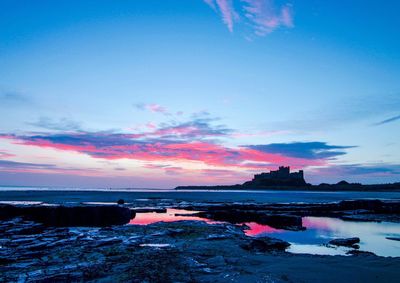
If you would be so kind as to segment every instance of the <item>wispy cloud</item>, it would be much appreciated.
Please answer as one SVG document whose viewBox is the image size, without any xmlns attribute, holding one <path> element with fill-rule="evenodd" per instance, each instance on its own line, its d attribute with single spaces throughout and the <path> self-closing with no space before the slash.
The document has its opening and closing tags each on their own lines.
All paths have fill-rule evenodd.
<svg viewBox="0 0 400 283">
<path fill-rule="evenodd" d="M 11 168 L 31 169 L 33 168 L 50 169 L 54 169 L 55 167 L 55 165 L 47 164 L 39 164 L 31 163 L 19 162 L 7 160 L 0 160 L 0 169 Z"/>
<path fill-rule="evenodd" d="M 342 178 L 358 176 L 376 176 L 374 177 L 381 176 L 400 176 L 400 164 L 390 164 L 378 163 L 376 164 L 344 164 L 332 165 L 328 167 L 317 168 L 313 170 L 313 174 L 318 174 L 324 176 L 334 176 L 338 178 Z"/>
<path fill-rule="evenodd" d="M 0 159 L 8 158 L 13 157 L 15 157 L 15 155 L 7 152 L 8 151 L 0 151 Z"/>
<path fill-rule="evenodd" d="M 271 153 L 281 154 L 287 156 L 298 158 L 313 159 L 330 159 L 342 155 L 346 154 L 345 149 L 354 148 L 354 146 L 345 146 L 329 145 L 324 142 L 294 142 L 290 143 L 276 143 L 261 145 L 251 145 L 246 147 L 261 151 Z"/>
<path fill-rule="evenodd" d="M 275 7 L 273 1 L 267 0 L 242 0 L 243 4 L 243 10 L 245 11 L 244 15 L 249 21 L 252 25 L 254 29 L 255 34 L 260 36 L 264 36 L 272 32 L 281 26 L 290 28 L 293 27 L 293 22 L 292 11 L 291 6 L 287 4 L 279 8 L 279 9 Z"/>
<path fill-rule="evenodd" d="M 13 106 L 18 105 L 22 105 L 27 104 L 31 102 L 31 99 L 23 93 L 15 91 L 11 91 L 2 89 L 0 89 L 0 106 L 8 106 L 12 105 Z"/>
<path fill-rule="evenodd" d="M 158 104 L 154 103 L 149 104 L 141 103 L 136 103 L 138 104 L 134 104 L 134 107 L 139 110 L 146 110 L 155 113 L 160 113 L 166 115 L 171 115 L 171 111 L 170 113 L 167 108 Z"/>
<path fill-rule="evenodd" d="M 376 126 L 382 125 L 393 122 L 400 120 L 400 115 L 399 115 L 386 119 L 374 124 Z"/>
<path fill-rule="evenodd" d="M 398 116 L 393 117 L 377 123 L 371 123 L 370 120 L 378 120 L 384 115 L 388 116 L 391 115 L 400 109 L 400 93 L 397 92 L 392 94 L 383 93 L 380 95 L 363 96 L 362 98 L 349 98 L 345 104 L 340 100 L 328 103 L 312 110 L 307 110 L 307 113 L 303 112 L 299 112 L 295 114 L 295 118 L 282 121 L 273 121 L 268 123 L 267 128 L 279 130 L 283 129 L 295 132 L 302 131 L 308 132 L 319 131 L 339 127 L 353 123 L 365 122 L 366 125 L 373 126 L 378 126 L 386 123 L 395 122 Z"/>
<path fill-rule="evenodd" d="M 293 21 L 293 14 L 291 5 L 287 4 L 277 7 L 272 0 L 204 0 L 204 2 L 212 8 L 216 12 L 220 14 L 224 23 L 231 33 L 234 29 L 234 25 L 239 23 L 252 28 L 254 34 L 258 36 L 264 36 L 281 27 L 291 28 L 294 26 Z"/>
<path fill-rule="evenodd" d="M 50 130 L 69 131 L 77 131 L 81 130 L 81 125 L 79 122 L 71 120 L 66 118 L 62 118 L 57 120 L 47 117 L 40 117 L 37 121 L 33 122 L 28 122 L 27 124 L 37 127 Z"/>
<path fill-rule="evenodd" d="M 34 163 L 13 161 L 11 160 L 0 160 L 0 172 L 24 173 L 36 173 L 59 174 L 65 174 L 88 175 L 96 175 L 100 173 L 96 170 L 91 168 L 86 168 L 83 170 L 80 168 L 73 168 L 71 167 L 63 168 L 53 164 Z"/>
</svg>

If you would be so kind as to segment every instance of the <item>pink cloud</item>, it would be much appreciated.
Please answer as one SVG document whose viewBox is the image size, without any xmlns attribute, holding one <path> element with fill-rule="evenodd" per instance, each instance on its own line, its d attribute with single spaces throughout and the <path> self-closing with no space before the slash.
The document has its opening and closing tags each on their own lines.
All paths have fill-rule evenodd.
<svg viewBox="0 0 400 283">
<path fill-rule="evenodd" d="M 238 17 L 232 5 L 232 1 L 230 0 L 216 0 L 216 2 L 222 14 L 222 17 L 224 22 L 227 26 L 230 32 L 233 32 L 233 27 L 235 19 Z"/>
<path fill-rule="evenodd" d="M 222 19 L 224 23 L 227 27 L 230 32 L 233 32 L 234 22 L 239 19 L 239 16 L 235 10 L 233 6 L 233 1 L 231 0 L 204 0 L 205 3 L 210 6 L 213 10 L 217 12 L 219 11 L 221 15 Z"/>
<path fill-rule="evenodd" d="M 146 109 L 152 112 L 163 113 L 167 113 L 167 109 L 164 107 L 158 104 L 149 104 L 145 106 Z"/>
<path fill-rule="evenodd" d="M 233 0 L 204 0 L 204 2 L 212 8 L 215 12 L 219 12 L 221 14 L 223 21 L 228 28 L 230 32 L 233 32 L 234 24 L 240 22 L 252 27 L 254 34 L 261 36 L 265 36 L 280 27 L 292 28 L 294 26 L 293 21 L 293 15 L 290 4 L 287 4 L 279 8 L 276 8 L 272 0 L 236 0 L 235 2 Z M 234 8 L 234 3 L 240 8 L 241 13 L 237 13 Z"/>
<path fill-rule="evenodd" d="M 246 147 L 228 147 L 210 142 L 206 141 L 202 141 L 156 140 L 145 140 L 136 138 L 135 136 L 123 134 L 86 133 L 84 134 L 77 134 L 30 136 L 12 136 L 12 139 L 15 143 L 45 148 L 49 148 L 66 151 L 73 151 L 88 155 L 94 158 L 98 158 L 111 160 L 124 159 L 129 159 L 145 161 L 160 162 L 170 161 L 174 162 L 181 161 L 185 162 L 189 161 L 200 162 L 209 166 L 222 167 L 227 167 L 239 169 L 265 169 L 267 164 L 271 164 L 271 169 L 278 164 L 288 164 L 296 168 L 326 164 L 325 159 L 312 159 L 298 158 L 277 154 L 269 153 Z"/>
<path fill-rule="evenodd" d="M 292 27 L 294 26 L 293 21 L 293 16 L 292 11 L 290 7 L 291 6 L 284 6 L 281 11 L 281 20 L 283 25 L 287 27 Z"/>
<path fill-rule="evenodd" d="M 213 9 L 215 10 L 216 8 L 214 0 L 202 0 Z"/>
<path fill-rule="evenodd" d="M 0 159 L 15 157 L 15 155 L 7 152 L 8 151 L 2 150 L 0 150 Z"/>
<path fill-rule="evenodd" d="M 289 27 L 293 27 L 293 22 L 292 13 L 289 5 L 284 5 L 278 13 L 277 10 L 274 6 L 272 1 L 268 0 L 242 0 L 245 4 L 243 8 L 245 12 L 245 16 L 250 22 L 253 26 L 255 33 L 260 36 L 263 36 L 272 32 L 276 29 L 281 26 Z"/>
<path fill-rule="evenodd" d="M 134 104 L 134 107 L 140 110 L 146 110 L 155 113 L 159 113 L 168 116 L 172 115 L 171 114 L 166 107 L 162 106 L 159 104 L 153 103 L 147 104 L 141 103 L 137 103 L 139 104 Z"/>
<path fill-rule="evenodd" d="M 155 129 L 157 127 L 154 123 L 150 122 L 146 124 L 146 127 L 151 129 Z"/>
</svg>

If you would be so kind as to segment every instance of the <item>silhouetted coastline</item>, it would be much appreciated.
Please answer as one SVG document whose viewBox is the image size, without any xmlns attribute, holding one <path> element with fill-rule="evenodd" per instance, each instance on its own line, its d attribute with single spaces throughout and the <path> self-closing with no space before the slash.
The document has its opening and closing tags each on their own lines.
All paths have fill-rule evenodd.
<svg viewBox="0 0 400 283">
<path fill-rule="evenodd" d="M 304 177 L 304 173 L 303 169 L 298 172 L 290 172 L 290 167 L 285 167 L 281 166 L 278 170 L 265 173 L 256 174 L 252 180 L 244 182 L 243 184 L 227 185 L 195 186 L 187 185 L 189 186 L 179 186 L 174 189 L 179 190 L 293 190 L 300 191 L 298 190 L 311 191 L 361 191 L 400 191 L 400 182 L 384 184 L 372 184 L 350 183 L 343 180 L 335 184 L 322 183 L 318 185 L 313 185 L 305 181 Z"/>
</svg>

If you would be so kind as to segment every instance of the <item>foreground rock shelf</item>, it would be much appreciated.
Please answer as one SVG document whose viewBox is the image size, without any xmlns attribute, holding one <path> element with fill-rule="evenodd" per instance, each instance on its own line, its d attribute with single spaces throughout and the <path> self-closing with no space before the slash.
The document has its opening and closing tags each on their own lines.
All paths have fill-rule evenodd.
<svg viewBox="0 0 400 283">
<path fill-rule="evenodd" d="M 369 221 L 376 219 L 398 221 L 400 202 L 364 201 L 348 201 L 326 204 L 273 204 L 177 202 L 150 200 L 139 207 L 108 205 L 77 205 L 73 206 L 49 205 L 0 205 L 0 282 L 99 282 L 283 282 L 397 282 L 400 275 L 400 258 L 380 257 L 366 251 L 360 251 L 353 245 L 360 239 L 337 239 L 336 243 L 352 246 L 348 256 L 322 256 L 288 253 L 289 242 L 269 237 L 253 238 L 245 235 L 246 226 L 242 222 L 253 221 L 267 224 L 281 229 L 298 230 L 305 229 L 302 225 L 302 216 L 306 215 L 362 218 Z M 126 223 L 138 213 L 165 213 L 166 208 L 183 208 L 193 211 L 193 216 L 222 221 L 218 223 L 209 224 L 199 221 L 160 222 L 148 225 L 120 225 Z"/>
<path fill-rule="evenodd" d="M 20 218 L 0 222 L 1 236 L 0 241 L 0 282 L 82 282 L 266 282 L 361 282 L 396 282 L 399 275 L 400 259 L 378 257 L 364 252 L 354 252 L 354 256 L 325 256 L 295 255 L 284 252 L 290 243 L 276 239 L 267 237 L 253 239 L 244 235 L 241 226 L 229 224 L 208 224 L 196 221 L 182 221 L 170 223 L 157 223 L 146 226 L 132 225 L 117 226 L 102 228 L 62 228 L 48 227 Z M 36 233 L 32 230 L 27 233 L 26 227 L 36 227 Z"/>
<path fill-rule="evenodd" d="M 71 226 L 100 226 L 120 225 L 128 223 L 135 215 L 135 212 L 124 207 L 118 206 L 80 205 L 74 206 L 52 205 L 16 205 L 0 204 L 0 219 L 9 219 L 15 217 L 20 217 L 50 226 L 62 226 L 66 227 Z"/>
</svg>

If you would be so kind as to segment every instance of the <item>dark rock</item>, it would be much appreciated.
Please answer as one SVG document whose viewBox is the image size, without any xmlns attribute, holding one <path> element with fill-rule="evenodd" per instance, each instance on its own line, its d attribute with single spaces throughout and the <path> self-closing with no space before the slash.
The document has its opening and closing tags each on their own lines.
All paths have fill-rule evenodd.
<svg viewBox="0 0 400 283">
<path fill-rule="evenodd" d="M 208 265 L 215 266 L 225 266 L 226 264 L 226 262 L 223 256 L 219 255 L 218 256 L 212 257 L 206 260 L 206 262 Z"/>
<path fill-rule="evenodd" d="M 122 205 L 126 203 L 125 202 L 123 199 L 119 199 L 117 202 L 118 205 Z"/>
<path fill-rule="evenodd" d="M 372 210 L 374 211 L 382 209 L 384 203 L 380 200 L 346 200 L 338 203 L 338 209 L 345 210 L 360 210 L 358 209 Z"/>
<path fill-rule="evenodd" d="M 242 248 L 249 251 L 269 252 L 270 251 L 283 251 L 291 245 L 287 242 L 279 239 L 267 237 L 260 237 L 250 240 L 248 243 L 241 245 Z"/>
<path fill-rule="evenodd" d="M 6 230 L 6 234 L 17 235 L 27 235 L 38 234 L 44 231 L 44 226 L 40 224 L 33 224 L 31 225 L 27 224 L 29 225 L 24 225 L 15 227 L 11 229 Z"/>
<path fill-rule="evenodd" d="M 350 247 L 360 242 L 360 239 L 358 237 L 355 237 L 351 238 L 346 238 L 336 239 L 329 241 L 329 245 L 330 244 L 338 246 L 343 246 Z"/>
<path fill-rule="evenodd" d="M 22 238 L 13 239 L 11 243 L 13 245 L 22 245 L 31 243 L 37 239 L 33 237 L 27 237 L 25 238 L 26 237 Z"/>
<path fill-rule="evenodd" d="M 19 246 L 18 248 L 26 250 L 33 250 L 31 251 L 40 250 L 44 250 L 46 249 L 49 242 L 37 242 L 29 245 Z"/>
<path fill-rule="evenodd" d="M 353 250 L 351 250 L 346 253 L 346 254 L 358 256 L 359 255 L 368 255 L 377 256 L 374 253 L 367 251 Z"/>
<path fill-rule="evenodd" d="M 167 233 L 166 235 L 174 237 L 182 234 L 186 232 L 185 231 L 184 229 L 177 228 L 175 229 L 169 229 L 168 228 Z"/>
<path fill-rule="evenodd" d="M 390 240 L 399 241 L 400 241 L 400 237 L 386 237 L 386 239 Z"/>
<path fill-rule="evenodd" d="M 136 213 L 149 213 L 153 212 L 158 213 L 166 213 L 167 211 L 167 209 L 162 207 L 139 207 L 135 208 L 131 208 L 131 212 L 132 211 Z"/>
<path fill-rule="evenodd" d="M 134 214 L 128 208 L 117 206 L 100 206 L 96 205 L 90 206 L 42 206 L 40 205 L 24 206 L 0 205 L 0 216 L 3 218 L 10 218 L 18 216 L 22 216 L 30 220 L 50 226 L 101 226 L 120 225 L 128 223 Z M 40 232 L 41 226 L 32 226 L 25 229 L 21 228 L 21 233 L 33 233 Z M 15 235 L 16 231 L 11 232 Z"/>
<path fill-rule="evenodd" d="M 223 240 L 229 238 L 227 235 L 221 234 L 212 234 L 208 235 L 206 239 L 209 240 Z"/>
<path fill-rule="evenodd" d="M 95 247 L 99 247 L 108 245 L 112 245 L 122 243 L 122 239 L 121 239 L 114 237 L 113 238 L 109 238 L 103 239 L 97 241 L 92 245 Z"/>
<path fill-rule="evenodd" d="M 62 239 L 51 243 L 47 245 L 48 248 L 52 248 L 58 246 L 63 245 L 69 242 L 71 240 L 69 239 Z"/>
<path fill-rule="evenodd" d="M 228 210 L 210 210 L 206 212 L 200 212 L 193 215 L 214 220 L 220 221 L 224 221 L 236 224 L 240 223 L 251 222 L 255 222 L 259 224 L 268 225 L 274 228 L 282 229 L 297 230 L 304 230 L 304 227 L 302 225 L 302 219 L 300 216 L 285 214 L 269 214 L 261 211 L 247 210 L 243 210 L 232 209 Z"/>
<path fill-rule="evenodd" d="M 16 260 L 18 259 L 7 256 L 0 256 L 0 265 L 4 265 L 12 263 L 18 261 Z"/>
</svg>

